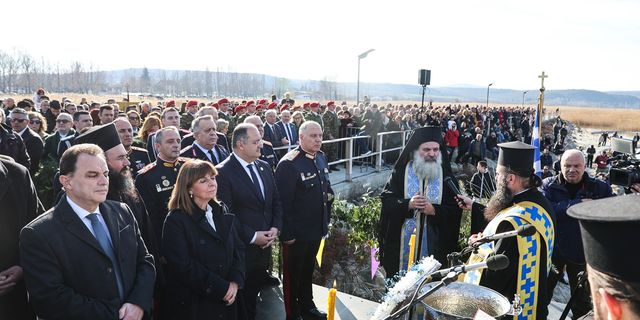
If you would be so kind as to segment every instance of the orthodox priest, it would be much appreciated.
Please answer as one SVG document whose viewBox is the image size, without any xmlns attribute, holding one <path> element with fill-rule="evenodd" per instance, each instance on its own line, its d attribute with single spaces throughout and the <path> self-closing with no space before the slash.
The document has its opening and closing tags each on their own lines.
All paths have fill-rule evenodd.
<svg viewBox="0 0 640 320">
<path fill-rule="evenodd" d="M 462 210 L 457 205 L 454 191 L 447 186 L 446 179 L 450 179 L 457 185 L 456 181 L 452 174 L 448 158 L 442 155 L 443 146 L 442 129 L 438 127 L 423 127 L 415 130 L 395 164 L 393 171 L 381 194 L 382 207 L 378 230 L 381 262 L 389 279 L 394 277 L 399 271 L 407 271 L 409 259 L 409 241 L 413 233 L 417 234 L 413 262 L 423 257 L 432 255 L 444 265 L 446 261 L 446 254 L 456 250 L 459 234 Z"/>
<path fill-rule="evenodd" d="M 465 276 L 465 282 L 484 286 L 495 290 L 511 301 L 518 295 L 522 312 L 518 319 L 547 319 L 547 306 L 549 299 L 547 292 L 547 276 L 551 269 L 551 257 L 553 249 L 555 216 L 552 206 L 537 188 L 541 185 L 541 180 L 534 172 L 533 166 L 534 158 L 534 147 L 517 141 L 497 145 L 500 149 L 496 171 L 496 191 L 485 207 L 464 196 L 458 196 L 461 207 L 482 211 L 488 224 L 482 233 L 470 236 L 469 244 L 474 243 L 478 238 L 515 230 L 522 225 L 530 224 L 535 227 L 537 233 L 528 237 L 517 236 L 483 244 L 479 248 L 478 253 L 471 255 L 469 263 L 481 262 L 495 252 L 505 254 L 509 259 L 509 265 L 505 270 L 491 271 L 487 269 L 468 272 Z"/>
</svg>

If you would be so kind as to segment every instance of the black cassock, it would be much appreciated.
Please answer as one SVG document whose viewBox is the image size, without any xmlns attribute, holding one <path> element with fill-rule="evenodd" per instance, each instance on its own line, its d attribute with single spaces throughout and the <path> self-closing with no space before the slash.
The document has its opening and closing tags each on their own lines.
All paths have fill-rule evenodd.
<svg viewBox="0 0 640 320">
<path fill-rule="evenodd" d="M 380 196 L 382 201 L 381 215 L 378 227 L 378 238 L 380 246 L 380 260 L 389 278 L 393 277 L 399 270 L 401 231 L 405 219 L 413 217 L 413 210 L 408 209 L 409 199 L 404 194 L 405 187 L 404 170 L 394 169 Z M 427 242 L 428 254 L 433 256 L 444 265 L 448 264 L 445 256 L 450 252 L 457 251 L 462 211 L 458 206 L 455 200 L 455 193 L 443 182 L 441 204 L 434 204 L 435 214 L 427 216 Z M 457 181 L 446 169 L 443 174 L 443 179 L 449 175 L 457 185 Z M 404 165 L 399 168 L 404 169 Z"/>
</svg>

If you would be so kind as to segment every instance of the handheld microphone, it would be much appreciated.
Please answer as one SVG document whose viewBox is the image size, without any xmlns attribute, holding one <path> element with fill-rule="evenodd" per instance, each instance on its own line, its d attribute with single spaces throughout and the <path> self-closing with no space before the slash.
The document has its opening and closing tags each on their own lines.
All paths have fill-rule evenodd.
<svg viewBox="0 0 640 320">
<path fill-rule="evenodd" d="M 521 226 L 517 229 L 512 231 L 500 233 L 494 235 L 483 237 L 474 242 L 473 246 L 478 246 L 481 244 L 496 241 L 502 239 L 517 236 L 515 235 L 526 237 L 532 236 L 535 234 L 536 230 L 534 226 L 530 224 L 525 225 Z"/>
<path fill-rule="evenodd" d="M 488 257 L 484 262 L 466 265 L 460 265 L 445 269 L 437 271 L 431 274 L 431 279 L 435 281 L 440 280 L 447 276 L 451 272 L 458 273 L 456 274 L 464 273 L 475 270 L 482 269 L 486 268 L 493 271 L 501 270 L 507 268 L 509 265 L 509 260 L 507 256 L 503 254 L 496 254 Z"/>
<path fill-rule="evenodd" d="M 448 176 L 444 178 L 444 181 L 451 191 L 452 191 L 457 195 L 462 195 L 462 194 L 455 184 L 452 178 Z"/>
</svg>

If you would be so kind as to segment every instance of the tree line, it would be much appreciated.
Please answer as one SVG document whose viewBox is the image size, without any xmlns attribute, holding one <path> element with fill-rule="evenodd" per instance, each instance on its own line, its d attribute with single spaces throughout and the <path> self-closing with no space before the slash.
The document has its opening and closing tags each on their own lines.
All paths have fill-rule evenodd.
<svg viewBox="0 0 640 320">
<path fill-rule="evenodd" d="M 110 71 L 102 70 L 93 63 L 85 63 L 76 60 L 68 64 L 53 63 L 43 58 L 36 58 L 22 50 L 14 49 L 10 51 L 0 50 L 0 92 L 26 94 L 35 92 L 38 88 L 42 87 L 51 92 L 70 92 L 84 94 L 120 94 L 126 92 L 142 93 L 146 95 L 169 96 L 214 97 L 218 96 L 241 97 L 267 96 L 274 94 L 280 99 L 286 91 L 304 91 L 313 99 L 343 99 L 345 94 L 339 94 L 337 83 L 326 78 L 319 81 L 294 81 L 284 78 L 259 74 L 234 72 L 229 67 L 225 70 L 221 68 L 212 71 L 207 68 L 203 71 L 187 70 L 169 70 L 141 68 Z"/>
</svg>

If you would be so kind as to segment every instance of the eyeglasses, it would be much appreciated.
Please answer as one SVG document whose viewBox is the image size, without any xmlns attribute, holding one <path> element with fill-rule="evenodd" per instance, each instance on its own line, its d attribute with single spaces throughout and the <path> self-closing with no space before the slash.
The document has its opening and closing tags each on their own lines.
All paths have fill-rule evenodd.
<svg viewBox="0 0 640 320">
<path fill-rule="evenodd" d="M 28 123 L 33 124 L 41 124 L 41 121 L 39 120 L 30 120 L 30 122 Z"/>
<path fill-rule="evenodd" d="M 69 120 L 61 119 L 60 120 L 56 120 L 56 123 L 61 124 L 65 124 L 70 122 Z"/>
<path fill-rule="evenodd" d="M 10 121 L 13 122 L 17 122 L 22 123 L 26 121 L 28 121 L 28 119 L 27 119 L 11 118 Z"/>
<path fill-rule="evenodd" d="M 139 118 L 137 117 L 128 117 L 129 120 L 139 120 Z"/>
</svg>

